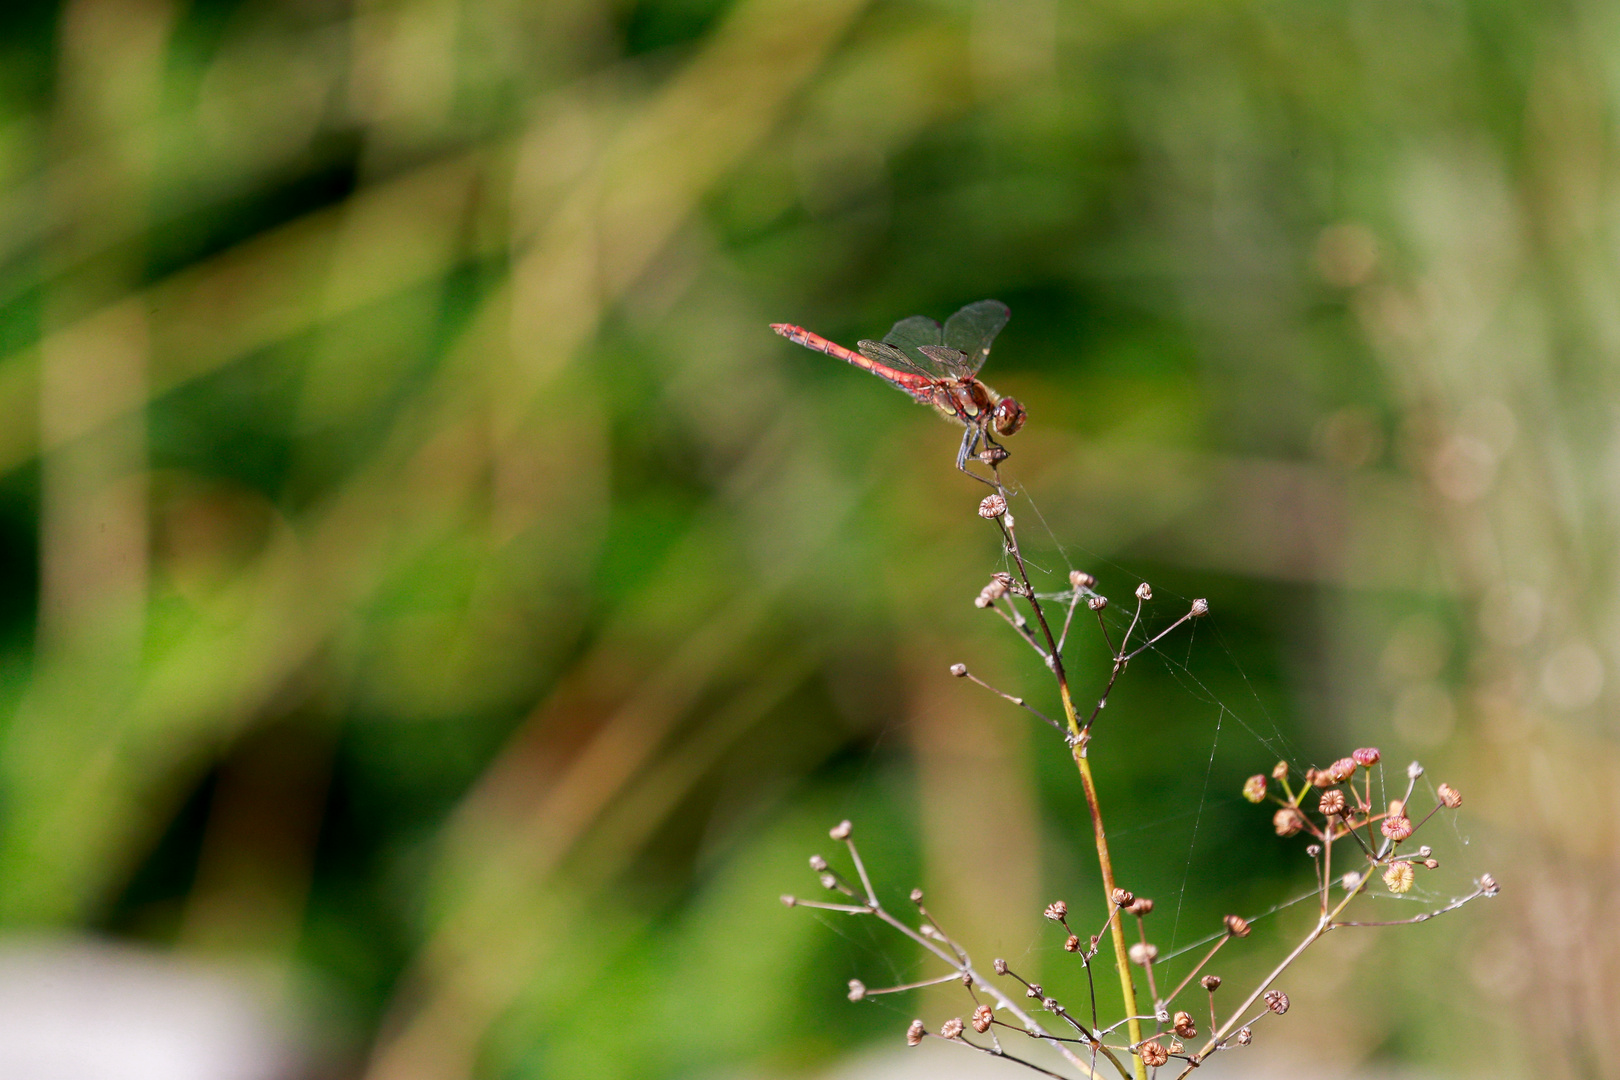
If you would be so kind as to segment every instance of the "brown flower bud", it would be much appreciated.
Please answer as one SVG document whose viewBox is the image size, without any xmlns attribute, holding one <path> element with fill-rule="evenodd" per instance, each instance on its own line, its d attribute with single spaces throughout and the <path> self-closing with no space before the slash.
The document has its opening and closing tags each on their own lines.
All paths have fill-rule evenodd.
<svg viewBox="0 0 1620 1080">
<path fill-rule="evenodd" d="M 1072 953 L 1080 952 L 1081 944 L 1081 939 L 1076 935 L 1072 934 L 1065 940 L 1064 947 L 1065 951 Z"/>
<path fill-rule="evenodd" d="M 1008 972 L 1008 965 L 1006 960 L 1002 958 L 997 958 L 993 960 L 993 969 L 996 974 L 1000 976 L 1005 976 Z"/>
<path fill-rule="evenodd" d="M 1006 513 L 1007 505 L 1005 498 L 999 492 L 986 496 L 981 502 L 978 509 L 979 516 L 988 519 L 998 518 Z"/>
<path fill-rule="evenodd" d="M 1319 770 L 1311 768 L 1307 769 L 1306 778 L 1307 782 L 1313 786 L 1320 788 L 1330 787 L 1334 781 L 1326 770 Z"/>
<path fill-rule="evenodd" d="M 1111 891 L 1110 896 L 1111 902 L 1115 905 L 1121 907 L 1127 906 L 1134 900 L 1134 896 L 1130 891 L 1116 887 Z"/>
<path fill-rule="evenodd" d="M 1243 1046 L 1249 1045 L 1252 1041 L 1253 1036 L 1251 1028 L 1246 1026 L 1239 1029 L 1235 1035 L 1234 1040 L 1238 1045 Z"/>
<path fill-rule="evenodd" d="M 941 1037 L 950 1040 L 959 1038 L 964 1028 L 964 1024 L 960 1016 L 948 1020 L 943 1024 L 940 1033 Z"/>
<path fill-rule="evenodd" d="M 1459 791 L 1447 783 L 1442 782 L 1438 788 L 1438 796 L 1442 804 L 1451 809 L 1459 807 L 1462 802 L 1462 797 Z"/>
<path fill-rule="evenodd" d="M 1358 765 L 1369 768 L 1380 760 L 1380 751 L 1374 747 L 1357 748 L 1351 756 Z"/>
<path fill-rule="evenodd" d="M 1385 818 L 1381 825 L 1381 830 L 1384 835 L 1397 843 L 1405 840 L 1411 836 L 1413 831 L 1413 825 L 1410 819 L 1404 816 Z"/>
<path fill-rule="evenodd" d="M 909 1026 L 907 1032 L 907 1045 L 913 1047 L 918 1046 L 927 1033 L 923 1021 L 919 1019 L 914 1019 Z"/>
<path fill-rule="evenodd" d="M 1197 598 L 1192 601 L 1190 612 L 1193 617 L 1202 617 L 1208 614 L 1210 608 L 1207 599 L 1201 598 Z"/>
<path fill-rule="evenodd" d="M 1499 887 L 1493 876 L 1488 873 L 1481 875 L 1478 881 L 1479 888 L 1484 896 L 1488 898 L 1497 896 L 1499 892 Z"/>
<path fill-rule="evenodd" d="M 1200 981 L 1201 984 L 1206 991 L 1213 992 L 1219 988 L 1222 981 L 1219 976 L 1211 974 L 1203 977 Z"/>
<path fill-rule="evenodd" d="M 1030 983 L 1026 989 L 1026 997 L 1040 999 L 1044 994 L 1044 990 L 1042 984 L 1038 983 Z"/>
<path fill-rule="evenodd" d="M 980 1003 L 974 1011 L 971 1022 L 975 1031 L 981 1034 L 988 1030 L 993 1020 L 993 1011 L 989 1005 Z"/>
<path fill-rule="evenodd" d="M 1390 893 L 1403 894 L 1409 891 L 1412 887 L 1415 875 L 1413 868 L 1408 862 L 1402 861 L 1391 864 L 1387 867 L 1383 875 L 1383 880 Z"/>
<path fill-rule="evenodd" d="M 1247 920 L 1236 914 L 1224 917 L 1224 923 L 1228 932 L 1235 937 L 1243 938 L 1249 936 L 1251 929 Z"/>
<path fill-rule="evenodd" d="M 1326 771 L 1331 783 L 1341 783 L 1354 775 L 1357 766 L 1355 761 L 1350 756 L 1336 760 Z"/>
<path fill-rule="evenodd" d="M 1074 570 L 1069 573 L 1069 580 L 1072 586 L 1077 589 L 1090 588 L 1096 584 L 1096 580 L 1094 576 L 1083 571 Z"/>
<path fill-rule="evenodd" d="M 1142 1044 L 1140 1048 L 1140 1056 L 1144 1064 L 1150 1067 L 1156 1067 L 1164 1065 L 1169 1059 L 1168 1050 L 1156 1039 L 1152 1039 Z"/>
<path fill-rule="evenodd" d="M 1270 774 L 1273 779 L 1280 781 L 1285 780 L 1289 772 L 1289 767 L 1287 761 L 1279 761 L 1274 766 Z"/>
<path fill-rule="evenodd" d="M 1054 921 L 1061 921 L 1066 917 L 1067 911 L 1067 903 L 1061 900 L 1057 900 L 1048 905 L 1044 911 L 1044 916 L 1048 919 Z"/>
<path fill-rule="evenodd" d="M 836 841 L 843 841 L 848 839 L 852 832 L 852 823 L 848 820 L 843 820 L 829 831 L 829 836 Z"/>
<path fill-rule="evenodd" d="M 1050 997 L 1046 997 L 1041 1000 L 1042 1007 L 1051 1012 L 1058 1013 L 1062 1010 L 1061 1004 L 1054 998 Z"/>
<path fill-rule="evenodd" d="M 963 972 L 961 975 L 960 980 L 965 987 L 971 987 L 973 984 L 973 975 L 969 972 Z"/>
<path fill-rule="evenodd" d="M 1130 961 L 1140 966 L 1146 966 L 1156 959 L 1158 952 L 1157 946 L 1144 942 L 1138 942 L 1131 945 L 1128 951 Z"/>
<path fill-rule="evenodd" d="M 1097 595 L 1088 598 L 1087 603 L 1088 608 L 1093 611 L 1100 611 L 1106 609 L 1108 602 L 1107 598 L 1103 596 Z"/>
<path fill-rule="evenodd" d="M 1173 1029 L 1179 1037 L 1191 1039 L 1197 1035 L 1197 1028 L 1192 1016 L 1187 1011 L 1179 1011 L 1174 1014 L 1173 1021 Z"/>
<path fill-rule="evenodd" d="M 955 663 L 950 666 L 949 670 L 951 675 L 958 678 L 964 677 L 968 674 L 968 670 L 965 664 L 959 663 Z"/>
<path fill-rule="evenodd" d="M 1337 789 L 1330 789 L 1323 793 L 1319 802 L 1319 812 L 1326 817 L 1334 817 L 1344 813 L 1346 806 L 1346 800 L 1343 792 Z"/>
<path fill-rule="evenodd" d="M 866 996 L 867 989 L 863 982 L 857 979 L 852 979 L 848 981 L 848 991 L 847 996 L 850 1001 L 860 1001 Z"/>
<path fill-rule="evenodd" d="M 1273 822 L 1274 829 L 1277 835 L 1285 837 L 1294 835 L 1301 831 L 1305 824 L 1305 819 L 1298 809 L 1291 806 L 1279 808 L 1274 815 Z"/>
<path fill-rule="evenodd" d="M 1148 582 L 1143 582 L 1135 589 L 1135 594 L 1138 599 L 1144 601 L 1150 601 L 1153 595 L 1151 587 Z"/>
<path fill-rule="evenodd" d="M 1386 817 L 1397 817 L 1404 816 L 1405 812 L 1405 804 L 1403 800 L 1399 799 L 1391 799 L 1388 804 Z"/>
<path fill-rule="evenodd" d="M 1279 1015 L 1285 1014 L 1288 1010 L 1290 1003 L 1288 996 L 1280 990 L 1268 990 L 1264 996 L 1265 1004 L 1270 1011 Z"/>
<path fill-rule="evenodd" d="M 1243 785 L 1242 794 L 1247 801 L 1257 804 L 1265 800 L 1267 789 L 1267 778 L 1262 774 L 1257 774 L 1248 778 Z"/>
<path fill-rule="evenodd" d="M 1183 1053 L 1185 1049 L 1184 1045 L 1179 1039 L 1171 1038 L 1168 1049 L 1171 1055 L 1178 1055 Z"/>
<path fill-rule="evenodd" d="M 1318 844 L 1313 843 L 1307 845 L 1305 850 L 1308 857 L 1317 858 L 1322 852 L 1322 846 Z"/>
<path fill-rule="evenodd" d="M 1432 858 L 1423 860 L 1423 865 L 1428 869 L 1436 869 L 1439 865 L 1438 861 Z"/>
<path fill-rule="evenodd" d="M 1140 917 L 1145 917 L 1154 910 L 1154 901 L 1146 897 L 1136 897 L 1127 908 L 1130 913 Z"/>
</svg>

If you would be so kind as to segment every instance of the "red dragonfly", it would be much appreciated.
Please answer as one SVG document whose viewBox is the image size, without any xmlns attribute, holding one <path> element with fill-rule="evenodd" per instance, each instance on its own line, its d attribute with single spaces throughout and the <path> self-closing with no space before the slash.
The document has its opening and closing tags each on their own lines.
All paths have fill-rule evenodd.
<svg viewBox="0 0 1620 1080">
<path fill-rule="evenodd" d="M 975 377 L 989 354 L 992 342 L 1011 316 L 1008 307 L 996 300 L 983 300 L 963 307 L 942 325 L 925 316 L 913 316 L 896 323 L 882 341 L 860 340 L 857 353 L 793 324 L 772 324 L 772 330 L 793 342 L 859 366 L 907 392 L 920 403 L 932 405 L 945 417 L 962 423 L 966 429 L 956 463 L 959 471 L 994 486 L 999 485 L 967 469 L 972 456 L 995 469 L 1009 454 L 992 436 L 1011 436 L 1021 428 L 1027 414 L 1015 398 L 1000 396 Z"/>
</svg>

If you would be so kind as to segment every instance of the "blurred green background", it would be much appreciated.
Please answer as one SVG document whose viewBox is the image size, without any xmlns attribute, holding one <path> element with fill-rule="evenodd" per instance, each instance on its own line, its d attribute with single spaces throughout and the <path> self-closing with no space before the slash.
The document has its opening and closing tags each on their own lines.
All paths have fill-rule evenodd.
<svg viewBox="0 0 1620 1080">
<path fill-rule="evenodd" d="M 888 1069 L 908 1019 L 964 1012 L 955 995 L 849 1004 L 843 982 L 928 975 L 914 952 L 861 926 L 781 908 L 776 894 L 814 889 L 804 861 L 849 816 L 885 889 L 926 885 L 936 914 L 984 959 L 1000 954 L 1084 998 L 1040 906 L 1059 895 L 1090 912 L 1098 887 L 1077 780 L 1050 731 L 944 672 L 957 659 L 1053 708 L 1032 657 L 970 601 L 1001 559 L 946 425 L 869 376 L 771 336 L 768 322 L 800 323 L 844 343 L 991 295 L 1014 311 L 984 374 L 1030 410 L 1006 470 L 1032 557 L 1055 580 L 1081 566 L 1119 599 L 1151 580 L 1155 627 L 1207 596 L 1215 614 L 1127 673 L 1093 745 L 1122 882 L 1158 900 L 1165 949 L 1308 888 L 1309 864 L 1236 789 L 1282 755 L 1301 768 L 1376 743 L 1396 770 L 1414 755 L 1466 793 L 1461 817 L 1436 825 L 1441 901 L 1490 869 L 1505 895 L 1425 926 L 1329 940 L 1284 983 L 1297 1004 L 1248 1051 L 1247 1074 L 1620 1076 L 1605 1037 L 1620 992 L 1615 724 L 1620 293 L 1620 6 L 1588 0 L 1139 0 L 619 0 L 17 0 L 0 10 L 0 950 L 0 998 L 35 1003 L 70 962 L 147 972 L 149 1022 L 231 1047 L 216 1069 L 165 1075 L 409 1078 L 816 1076 Z M 165 1006 L 161 972 L 224 978 L 259 1034 L 251 1050 Z M 0 1043 L 58 1029 L 88 1039 L 116 1008 L 69 995 L 38 1025 L 0 1024 Z M 1301 925 L 1299 909 L 1266 921 L 1224 974 L 1251 977 Z M 1083 699 L 1108 667 L 1093 626 L 1070 652 Z M 110 1034 L 103 1077 L 140 1056 Z"/>
</svg>

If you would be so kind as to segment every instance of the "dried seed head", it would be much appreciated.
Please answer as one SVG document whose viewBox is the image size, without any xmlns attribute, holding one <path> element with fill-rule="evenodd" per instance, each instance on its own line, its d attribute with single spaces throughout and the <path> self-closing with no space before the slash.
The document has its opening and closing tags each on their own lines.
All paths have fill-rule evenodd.
<svg viewBox="0 0 1620 1080">
<path fill-rule="evenodd" d="M 941 1037 L 950 1040 L 958 1038 L 962 1033 L 965 1024 L 959 1016 L 948 1020 L 943 1024 L 940 1033 Z"/>
<path fill-rule="evenodd" d="M 997 958 L 993 960 L 993 969 L 996 974 L 1000 976 L 1005 976 L 1008 971 L 1008 965 L 1006 960 L 1002 958 Z"/>
<path fill-rule="evenodd" d="M 1179 1039 L 1171 1038 L 1169 1045 L 1169 1053 L 1172 1055 L 1182 1054 L 1185 1049 L 1184 1045 Z"/>
<path fill-rule="evenodd" d="M 1407 774 L 1410 779 L 1415 780 L 1422 776 L 1424 771 L 1423 767 L 1418 761 L 1413 761 L 1407 768 Z"/>
<path fill-rule="evenodd" d="M 1362 875 L 1358 872 L 1352 871 L 1346 873 L 1341 880 L 1342 887 L 1347 891 L 1353 891 L 1359 887 L 1362 881 Z"/>
<path fill-rule="evenodd" d="M 1421 858 L 1427 858 L 1432 855 L 1432 848 L 1428 845 L 1421 845 L 1417 850 L 1417 855 Z"/>
<path fill-rule="evenodd" d="M 979 505 L 978 512 L 981 517 L 988 519 L 998 518 L 1006 513 L 1007 505 L 1005 498 L 999 492 L 985 497 Z"/>
<path fill-rule="evenodd" d="M 1322 848 L 1320 844 L 1308 844 L 1305 850 L 1307 855 L 1313 859 L 1317 857 L 1322 853 Z"/>
<path fill-rule="evenodd" d="M 1346 806 L 1346 800 L 1343 792 L 1337 789 L 1330 789 L 1323 793 L 1319 802 L 1319 812 L 1326 817 L 1333 817 L 1344 813 Z"/>
<path fill-rule="evenodd" d="M 998 577 L 993 579 L 980 590 L 979 599 L 984 602 L 981 606 L 987 606 L 991 602 L 998 600 L 1007 595 L 1010 584 L 1010 578 L 1005 581 Z"/>
<path fill-rule="evenodd" d="M 1187 1011 L 1179 1011 L 1174 1014 L 1173 1021 L 1173 1031 L 1182 1038 L 1194 1038 L 1197 1033 L 1197 1028 L 1192 1016 Z"/>
<path fill-rule="evenodd" d="M 1403 800 L 1399 799 L 1393 799 L 1388 802 L 1387 811 L 1387 817 L 1397 817 L 1404 816 L 1405 810 L 1405 804 Z"/>
<path fill-rule="evenodd" d="M 1281 781 L 1285 780 L 1289 772 L 1289 767 L 1287 761 L 1279 761 L 1273 768 L 1270 775 L 1275 780 Z"/>
<path fill-rule="evenodd" d="M 1482 875 L 1477 881 L 1483 895 L 1489 898 L 1497 896 L 1499 892 L 1499 887 L 1493 876 L 1487 873 Z"/>
<path fill-rule="evenodd" d="M 1127 906 L 1134 901 L 1134 896 L 1130 891 L 1116 887 L 1111 891 L 1110 896 L 1111 902 L 1115 905 L 1121 907 Z"/>
<path fill-rule="evenodd" d="M 961 982 L 966 987 L 971 987 L 973 984 L 973 978 L 971 972 L 963 972 L 961 975 Z"/>
<path fill-rule="evenodd" d="M 1280 990 L 1269 990 L 1264 996 L 1265 1004 L 1270 1011 L 1279 1015 L 1285 1014 L 1288 1010 L 1290 1003 L 1288 996 Z"/>
<path fill-rule="evenodd" d="M 1036 983 L 1032 983 L 1027 985 L 1025 993 L 1028 998 L 1041 998 L 1044 993 L 1042 984 Z"/>
<path fill-rule="evenodd" d="M 1438 861 L 1432 858 L 1423 860 L 1423 865 L 1428 869 L 1436 869 L 1439 865 Z"/>
<path fill-rule="evenodd" d="M 1129 912 L 1139 917 L 1144 917 L 1152 912 L 1154 908 L 1154 903 L 1152 899 L 1145 897 L 1136 897 L 1128 907 Z"/>
<path fill-rule="evenodd" d="M 1327 770 L 1327 774 L 1332 782 L 1341 783 L 1354 775 L 1357 765 L 1353 758 L 1347 757 L 1336 760 Z"/>
<path fill-rule="evenodd" d="M 1206 991 L 1213 992 L 1219 988 L 1222 981 L 1219 976 L 1211 974 L 1203 977 L 1200 981 L 1201 984 Z"/>
<path fill-rule="evenodd" d="M 819 882 L 823 888 L 830 890 L 835 890 L 838 886 L 838 880 L 832 873 L 824 873 L 819 876 Z"/>
<path fill-rule="evenodd" d="M 1224 917 L 1224 924 L 1227 930 L 1232 936 L 1242 938 L 1249 936 L 1251 928 L 1247 920 L 1240 916 L 1234 914 Z"/>
<path fill-rule="evenodd" d="M 1071 934 L 1065 941 L 1064 946 L 1065 951 L 1072 953 L 1078 952 L 1081 947 L 1081 939 L 1076 935 Z"/>
<path fill-rule="evenodd" d="M 1044 911 L 1044 916 L 1048 919 L 1054 921 L 1060 921 L 1065 918 L 1068 910 L 1065 902 L 1061 900 L 1057 900 L 1048 905 Z"/>
<path fill-rule="evenodd" d="M 1319 770 L 1312 768 L 1307 770 L 1306 777 L 1307 782 L 1316 787 L 1321 788 L 1329 787 L 1335 782 L 1327 770 Z"/>
<path fill-rule="evenodd" d="M 989 1005 L 981 1003 L 975 1009 L 971 1022 L 975 1031 L 982 1034 L 989 1029 L 993 1020 L 993 1011 Z"/>
<path fill-rule="evenodd" d="M 1386 818 L 1381 825 L 1381 832 L 1391 840 L 1398 843 L 1407 839 L 1412 835 L 1413 827 L 1411 820 L 1404 816 Z"/>
<path fill-rule="evenodd" d="M 1351 756 L 1358 765 L 1369 768 L 1380 760 L 1380 751 L 1374 747 L 1357 748 Z"/>
<path fill-rule="evenodd" d="M 1144 1064 L 1150 1067 L 1156 1067 L 1164 1065 L 1169 1059 L 1168 1051 L 1156 1038 L 1143 1043 L 1140 1049 L 1140 1056 Z"/>
<path fill-rule="evenodd" d="M 1151 587 L 1148 582 L 1143 582 L 1135 589 L 1135 594 L 1138 599 L 1144 601 L 1150 601 L 1153 595 Z"/>
<path fill-rule="evenodd" d="M 1145 967 L 1156 959 L 1158 952 L 1157 947 L 1150 943 L 1138 942 L 1131 945 L 1129 949 L 1129 958 L 1131 962 Z"/>
<path fill-rule="evenodd" d="M 1105 609 L 1108 605 L 1107 597 L 1098 595 L 1088 598 L 1087 603 L 1088 608 L 1093 611 L 1100 611 Z"/>
<path fill-rule="evenodd" d="M 848 839 L 852 832 L 852 824 L 849 820 L 845 820 L 829 830 L 829 836 L 836 841 L 843 841 Z"/>
<path fill-rule="evenodd" d="M 828 869 L 828 864 L 824 858 L 818 854 L 810 856 L 809 864 L 813 871 L 820 873 L 825 873 Z"/>
<path fill-rule="evenodd" d="M 1249 1045 L 1252 1041 L 1252 1029 L 1246 1026 L 1239 1029 L 1235 1035 L 1234 1040 L 1238 1045 L 1243 1046 Z"/>
<path fill-rule="evenodd" d="M 1207 599 L 1202 598 L 1198 598 L 1193 600 L 1191 605 L 1190 612 L 1193 617 L 1202 617 L 1208 614 L 1210 608 Z"/>
<path fill-rule="evenodd" d="M 1294 835 L 1301 831 L 1306 821 L 1300 811 L 1291 806 L 1281 808 L 1274 814 L 1273 823 L 1275 832 L 1280 836 L 1286 837 Z"/>
<path fill-rule="evenodd" d="M 920 1044 L 927 1032 L 923 1021 L 915 1018 L 908 1027 L 906 1039 L 908 1046 L 914 1047 Z"/>
<path fill-rule="evenodd" d="M 1447 808 L 1454 809 L 1460 806 L 1462 802 L 1462 797 L 1459 791 L 1447 783 L 1442 782 L 1438 788 L 1438 796 L 1440 800 Z"/>
<path fill-rule="evenodd" d="M 968 670 L 965 664 L 959 663 L 955 663 L 950 666 L 949 670 L 951 675 L 958 678 L 963 678 L 968 674 Z"/>
<path fill-rule="evenodd" d="M 1096 580 L 1094 576 L 1083 571 L 1076 570 L 1072 570 L 1069 575 L 1069 579 L 1071 586 L 1078 589 L 1085 588 L 1090 588 L 1096 585 Z"/>
<path fill-rule="evenodd" d="M 847 996 L 850 1001 L 860 1001 L 866 996 L 867 989 L 863 982 L 857 979 L 852 979 L 848 981 L 848 991 Z"/>
<path fill-rule="evenodd" d="M 1413 868 L 1408 862 L 1402 861 L 1389 865 L 1383 875 L 1383 880 L 1390 893 L 1403 894 L 1409 891 L 1412 887 L 1415 875 Z"/>
<path fill-rule="evenodd" d="M 1267 778 L 1262 774 L 1257 774 L 1248 778 L 1243 785 L 1242 794 L 1247 801 L 1257 804 L 1265 800 L 1267 789 Z"/>
<path fill-rule="evenodd" d="M 1059 1013 L 1062 1011 L 1062 1006 L 1055 998 L 1049 997 L 1044 997 L 1041 1003 L 1043 1008 L 1050 1012 Z"/>
</svg>

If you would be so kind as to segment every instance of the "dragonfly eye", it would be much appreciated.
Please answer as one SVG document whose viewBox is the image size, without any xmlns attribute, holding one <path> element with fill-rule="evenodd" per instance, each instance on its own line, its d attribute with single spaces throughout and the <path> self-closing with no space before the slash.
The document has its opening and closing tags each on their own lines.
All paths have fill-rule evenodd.
<svg viewBox="0 0 1620 1080">
<path fill-rule="evenodd" d="M 1015 398 L 1007 397 L 1001 399 L 994 409 L 992 420 L 996 432 L 1003 436 L 1014 435 L 1023 425 L 1027 416 L 1023 407 Z"/>
</svg>

